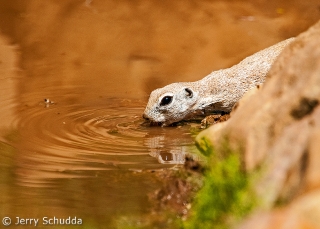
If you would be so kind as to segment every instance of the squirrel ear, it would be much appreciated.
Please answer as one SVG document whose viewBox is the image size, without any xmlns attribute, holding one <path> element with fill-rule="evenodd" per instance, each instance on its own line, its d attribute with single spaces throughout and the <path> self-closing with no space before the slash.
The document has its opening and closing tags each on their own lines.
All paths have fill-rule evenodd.
<svg viewBox="0 0 320 229">
<path fill-rule="evenodd" d="M 187 97 L 192 98 L 193 96 L 193 91 L 191 89 L 187 88 L 185 88 L 186 94 Z"/>
</svg>

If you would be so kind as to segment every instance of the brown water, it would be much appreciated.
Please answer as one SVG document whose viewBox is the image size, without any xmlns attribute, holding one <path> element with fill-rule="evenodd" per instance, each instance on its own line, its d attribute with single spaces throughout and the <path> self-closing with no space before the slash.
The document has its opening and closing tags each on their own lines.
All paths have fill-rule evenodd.
<svg viewBox="0 0 320 229">
<path fill-rule="evenodd" d="M 2 130 L 2 138 L 0 151 L 1 171 L 0 181 L 1 203 L 1 216 L 11 216 L 14 220 L 16 216 L 41 218 L 45 216 L 52 217 L 61 217 L 76 216 L 82 219 L 85 225 L 89 226 L 102 224 L 111 226 L 120 216 L 131 215 L 141 215 L 148 210 L 148 194 L 160 187 L 160 183 L 154 176 L 152 171 L 171 167 L 175 164 L 183 163 L 183 154 L 189 151 L 187 147 L 192 145 L 192 138 L 190 134 L 190 126 L 186 125 L 179 128 L 169 128 L 165 129 L 157 127 L 151 128 L 144 124 L 141 115 L 144 103 L 136 100 L 109 98 L 103 98 L 105 105 L 84 105 L 75 101 L 80 89 L 74 86 L 67 88 L 47 88 L 45 95 L 53 101 L 48 103 L 37 99 L 42 96 L 37 93 L 27 93 L 23 94 L 24 101 L 10 100 L 10 106 L 2 106 L 2 113 L 12 113 L 10 122 L 5 123 L 8 127 Z M 172 139 L 171 135 L 180 137 Z"/>
<path fill-rule="evenodd" d="M 85 226 L 107 225 L 110 229 L 121 217 L 134 215 L 139 216 L 146 213 L 148 209 L 148 194 L 156 190 L 161 185 L 152 172 L 161 169 L 171 168 L 177 164 L 183 163 L 185 153 L 190 152 L 193 140 L 190 133 L 190 125 L 173 128 L 148 127 L 141 116 L 145 103 L 136 99 L 100 98 L 98 93 L 91 104 L 83 104 L 77 101 L 77 97 L 82 96 L 80 86 L 50 87 L 45 88 L 45 92 L 31 92 L 20 94 L 24 101 L 14 98 L 5 100 L 6 104 L 2 105 L 3 125 L 0 146 L 0 165 L 1 216 L 34 218 L 51 217 L 77 217 L 82 219 Z"/>
<path fill-rule="evenodd" d="M 189 124 L 170 128 L 152 127 L 145 125 L 141 117 L 150 91 L 171 82 L 197 80 L 213 70 L 229 66 L 255 51 L 303 31 L 320 17 L 317 0 L 306 3 L 295 1 L 261 1 L 256 5 L 249 1 L 160 1 L 94 1 L 67 0 L 62 2 L 36 0 L 28 1 L 4 1 L 0 2 L 0 117 L 0 218 L 10 216 L 15 224 L 16 217 L 39 218 L 38 228 L 44 227 L 42 217 L 76 217 L 82 219 L 83 228 L 124 228 L 118 223 L 135 218 L 137 225 L 140 217 L 149 212 L 148 194 L 162 186 L 154 171 L 177 168 L 183 162 L 185 153 L 195 152 L 192 133 L 196 124 Z M 20 228 L 34 228 L 29 225 Z M 70 228 L 62 225 L 57 228 Z"/>
</svg>

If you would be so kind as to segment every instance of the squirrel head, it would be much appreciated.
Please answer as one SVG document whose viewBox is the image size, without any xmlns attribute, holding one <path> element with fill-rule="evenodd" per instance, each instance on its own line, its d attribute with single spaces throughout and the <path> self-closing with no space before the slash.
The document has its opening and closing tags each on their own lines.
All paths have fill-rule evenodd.
<svg viewBox="0 0 320 229">
<path fill-rule="evenodd" d="M 143 116 L 146 120 L 150 120 L 151 122 L 160 123 L 164 126 L 180 121 L 190 114 L 193 110 L 193 108 L 196 103 L 198 99 L 198 93 L 192 88 L 190 84 L 186 83 L 174 83 L 161 88 L 157 89 L 153 91 L 150 95 L 148 103 L 144 112 Z"/>
</svg>

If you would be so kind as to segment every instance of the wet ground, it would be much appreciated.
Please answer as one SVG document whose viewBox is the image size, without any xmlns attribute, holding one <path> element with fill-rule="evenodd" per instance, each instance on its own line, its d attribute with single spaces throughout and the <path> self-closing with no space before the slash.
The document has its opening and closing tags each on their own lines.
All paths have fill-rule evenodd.
<svg viewBox="0 0 320 229">
<path fill-rule="evenodd" d="M 28 2 L 18 0 L 8 1 L 0 0 L 0 9 L 0 170 L 1 216 L 33 218 L 54 217 L 66 218 L 71 217 L 81 218 L 86 228 L 107 228 L 117 227 L 117 220 L 128 216 L 137 218 L 146 214 L 150 208 L 149 196 L 162 186 L 158 171 L 177 169 L 184 161 L 184 154 L 191 153 L 194 157 L 193 132 L 200 124 L 191 123 L 170 128 L 152 127 L 145 125 L 141 116 L 149 94 L 154 89 L 172 82 L 197 80 L 214 70 L 230 66 L 255 51 L 302 32 L 320 18 L 320 1 L 197 1 L 124 1 L 68 0 L 63 2 L 34 0 Z"/>
</svg>

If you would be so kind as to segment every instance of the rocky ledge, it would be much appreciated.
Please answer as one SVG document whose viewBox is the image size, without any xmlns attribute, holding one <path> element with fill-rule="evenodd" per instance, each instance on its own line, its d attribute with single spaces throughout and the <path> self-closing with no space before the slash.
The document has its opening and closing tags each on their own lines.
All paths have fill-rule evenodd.
<svg viewBox="0 0 320 229">
<path fill-rule="evenodd" d="M 197 137 L 197 145 L 202 149 L 207 147 L 208 141 L 216 150 L 223 146 L 227 140 L 232 148 L 240 150 L 244 168 L 247 172 L 260 171 L 254 186 L 256 194 L 261 202 L 257 210 L 238 227 L 239 229 L 250 228 L 260 229 L 283 228 L 297 229 L 304 228 L 320 228 L 320 83 L 320 21 L 307 31 L 299 35 L 295 41 L 286 48 L 276 61 L 271 69 L 266 82 L 260 89 L 248 93 L 240 102 L 228 121 L 214 125 L 200 133 Z"/>
</svg>

